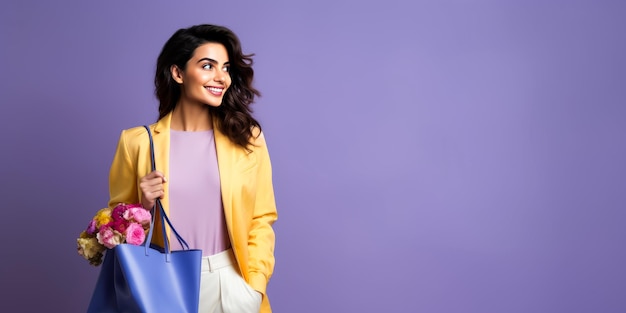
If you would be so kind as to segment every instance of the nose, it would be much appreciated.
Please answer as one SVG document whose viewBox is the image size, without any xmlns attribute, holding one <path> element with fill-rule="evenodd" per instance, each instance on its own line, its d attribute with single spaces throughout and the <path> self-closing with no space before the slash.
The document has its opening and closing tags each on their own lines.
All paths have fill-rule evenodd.
<svg viewBox="0 0 626 313">
<path fill-rule="evenodd" d="M 228 75 L 229 74 L 219 71 L 218 72 L 215 77 L 214 80 L 218 82 L 223 83 L 226 81 L 226 75 Z"/>
</svg>

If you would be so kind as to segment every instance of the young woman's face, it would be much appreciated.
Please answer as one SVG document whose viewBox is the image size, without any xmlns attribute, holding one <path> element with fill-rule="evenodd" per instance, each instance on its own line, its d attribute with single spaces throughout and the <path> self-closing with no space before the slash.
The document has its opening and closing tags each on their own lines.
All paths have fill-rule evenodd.
<svg viewBox="0 0 626 313">
<path fill-rule="evenodd" d="M 181 102 L 196 103 L 217 107 L 221 105 L 223 96 L 228 88 L 231 84 L 231 78 L 229 74 L 229 69 L 230 65 L 227 50 L 222 44 L 209 42 L 201 45 L 196 48 L 192 56 L 187 62 L 185 70 L 181 70 L 174 66 L 172 68 L 172 76 L 181 86 Z"/>
</svg>

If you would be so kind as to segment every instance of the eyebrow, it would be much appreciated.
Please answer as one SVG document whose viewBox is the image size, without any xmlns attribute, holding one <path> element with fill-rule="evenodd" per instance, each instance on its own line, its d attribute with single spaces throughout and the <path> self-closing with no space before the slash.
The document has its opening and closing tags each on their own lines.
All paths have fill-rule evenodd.
<svg viewBox="0 0 626 313">
<path fill-rule="evenodd" d="M 208 61 L 210 63 L 215 64 L 219 64 L 216 60 L 209 58 L 205 58 L 207 57 L 200 59 L 197 63 L 203 62 L 204 61 Z M 225 62 L 224 65 L 230 65 L 230 62 Z"/>
</svg>

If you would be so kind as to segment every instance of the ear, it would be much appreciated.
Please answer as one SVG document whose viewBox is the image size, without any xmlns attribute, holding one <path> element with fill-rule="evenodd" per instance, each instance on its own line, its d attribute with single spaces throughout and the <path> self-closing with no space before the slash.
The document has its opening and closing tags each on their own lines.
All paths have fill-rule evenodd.
<svg viewBox="0 0 626 313">
<path fill-rule="evenodd" d="M 170 68 L 170 72 L 172 77 L 178 84 L 182 84 L 183 82 L 183 73 L 181 69 L 176 65 L 172 65 Z"/>
</svg>

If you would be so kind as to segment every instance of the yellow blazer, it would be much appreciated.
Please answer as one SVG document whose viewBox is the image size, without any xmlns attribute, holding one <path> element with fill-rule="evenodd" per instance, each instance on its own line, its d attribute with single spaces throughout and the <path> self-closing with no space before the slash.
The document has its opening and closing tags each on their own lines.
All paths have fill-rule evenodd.
<svg viewBox="0 0 626 313">
<path fill-rule="evenodd" d="M 251 287 L 263 294 L 263 298 L 260 312 L 272 312 L 266 292 L 266 287 L 274 268 L 274 254 L 275 236 L 272 225 L 277 218 L 277 213 L 273 189 L 270 159 L 263 134 L 256 130 L 254 144 L 251 153 L 231 142 L 229 138 L 219 131 L 218 127 L 214 127 L 214 133 L 225 218 L 232 247 L 242 276 Z M 141 193 L 139 182 L 141 178 L 151 172 L 151 164 L 149 140 L 146 130 L 141 126 L 122 131 L 110 171 L 110 197 L 109 206 L 113 207 L 119 203 L 140 203 Z M 156 168 L 169 178 L 170 123 L 171 113 L 150 126 L 154 142 Z M 164 185 L 165 193 L 162 203 L 166 212 L 169 213 L 169 182 Z M 156 224 L 153 242 L 161 244 L 163 239 L 160 225 Z"/>
</svg>

